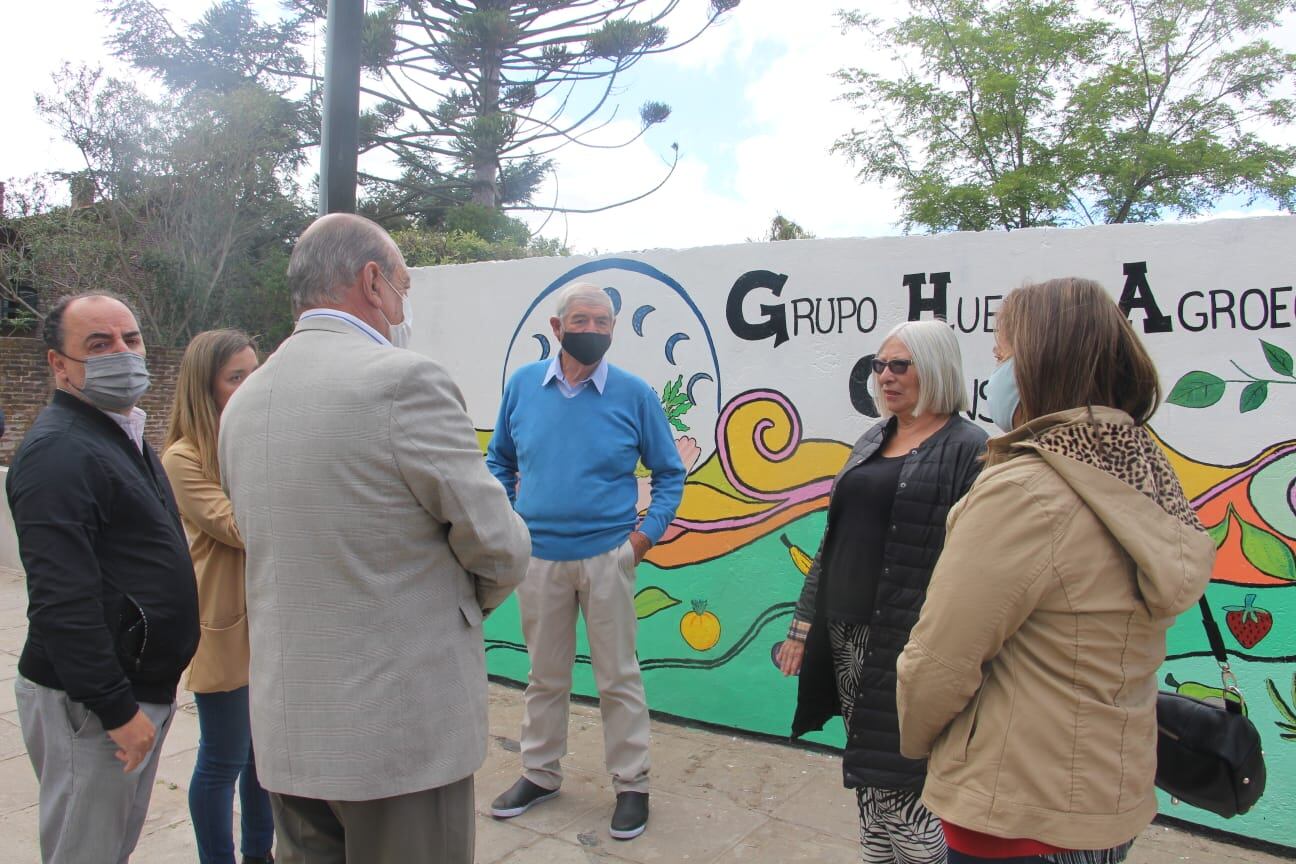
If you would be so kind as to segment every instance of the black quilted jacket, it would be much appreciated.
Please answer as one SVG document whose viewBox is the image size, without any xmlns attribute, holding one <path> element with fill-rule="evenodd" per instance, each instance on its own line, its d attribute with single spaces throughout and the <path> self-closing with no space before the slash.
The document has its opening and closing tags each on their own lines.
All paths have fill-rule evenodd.
<svg viewBox="0 0 1296 864">
<path fill-rule="evenodd" d="M 908 455 L 900 476 L 868 640 L 867 656 L 854 704 L 843 764 L 845 786 L 921 791 L 926 762 L 900 756 L 896 696 L 896 662 L 921 611 L 928 582 L 944 544 L 946 516 L 951 506 L 966 493 L 980 471 L 987 435 L 980 427 L 956 414 L 938 431 Z M 827 529 L 797 605 L 796 618 L 811 622 L 799 683 L 798 702 L 792 729 L 793 738 L 822 728 L 829 719 L 841 714 L 823 611 L 817 602 L 819 586 L 834 577 L 831 560 L 821 560 L 828 545 Z M 837 479 L 880 449 L 896 428 L 894 417 L 869 429 L 857 442 Z"/>
</svg>

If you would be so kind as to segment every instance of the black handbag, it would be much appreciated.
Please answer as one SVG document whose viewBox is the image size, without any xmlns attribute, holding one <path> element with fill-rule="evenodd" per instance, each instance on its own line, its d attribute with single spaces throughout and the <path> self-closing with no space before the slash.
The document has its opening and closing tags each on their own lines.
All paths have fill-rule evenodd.
<svg viewBox="0 0 1296 864">
<path fill-rule="evenodd" d="M 1204 595 L 1199 605 L 1212 652 L 1220 666 L 1224 696 L 1222 706 L 1176 693 L 1159 692 L 1156 705 L 1158 726 L 1156 786 L 1170 794 L 1175 804 L 1182 802 L 1228 818 L 1246 813 L 1264 793 L 1266 774 L 1259 733 L 1244 713 L 1244 700 L 1228 663 L 1222 638 Z"/>
</svg>

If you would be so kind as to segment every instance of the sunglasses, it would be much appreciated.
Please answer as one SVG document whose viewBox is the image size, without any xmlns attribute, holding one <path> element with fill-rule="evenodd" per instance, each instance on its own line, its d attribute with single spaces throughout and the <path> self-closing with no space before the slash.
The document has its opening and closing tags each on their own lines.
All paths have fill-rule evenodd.
<svg viewBox="0 0 1296 864">
<path fill-rule="evenodd" d="M 873 372 L 880 375 L 884 370 L 889 368 L 894 375 L 899 376 L 905 375 L 913 364 L 913 360 L 903 359 L 894 359 L 887 361 L 875 358 L 871 362 L 871 367 Z"/>
</svg>

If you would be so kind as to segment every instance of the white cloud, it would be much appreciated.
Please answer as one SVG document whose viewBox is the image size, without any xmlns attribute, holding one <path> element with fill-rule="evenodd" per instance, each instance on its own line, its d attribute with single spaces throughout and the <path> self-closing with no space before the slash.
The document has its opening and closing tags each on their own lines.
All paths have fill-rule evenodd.
<svg viewBox="0 0 1296 864">
<path fill-rule="evenodd" d="M 834 14 L 836 3 L 817 1 L 801 3 L 793 14 L 782 0 L 746 0 L 720 24 L 688 48 L 662 56 L 661 60 L 702 75 L 741 75 L 745 80 L 743 111 L 753 132 L 723 148 L 733 163 L 733 181 L 720 188 L 720 166 L 704 166 L 685 155 L 676 174 L 663 189 L 644 200 L 598 215 L 569 215 L 567 241 L 577 251 L 601 251 L 741 242 L 762 234 L 777 211 L 820 236 L 894 235 L 896 215 L 893 192 L 877 184 L 861 185 L 844 155 L 829 153 L 832 143 L 857 121 L 853 107 L 836 100 L 841 88 L 831 74 L 868 56 L 858 35 L 843 36 Z M 650 187 L 661 174 L 661 161 L 643 146 L 599 156 L 569 150 L 563 153 L 559 171 L 562 206 L 596 206 Z M 552 220 L 544 234 L 563 237 Z M 547 203 L 553 194 L 551 186 L 536 200 Z"/>
</svg>

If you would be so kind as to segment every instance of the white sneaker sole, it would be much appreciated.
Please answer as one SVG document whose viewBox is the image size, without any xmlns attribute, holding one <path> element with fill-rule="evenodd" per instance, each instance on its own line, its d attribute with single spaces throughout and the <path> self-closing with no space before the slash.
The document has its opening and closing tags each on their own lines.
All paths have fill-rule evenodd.
<svg viewBox="0 0 1296 864">
<path fill-rule="evenodd" d="M 612 838 L 618 840 L 628 840 L 633 839 L 641 835 L 646 829 L 647 821 L 643 824 L 633 829 L 623 831 L 609 828 L 609 833 Z"/>
<path fill-rule="evenodd" d="M 505 809 L 501 808 L 491 807 L 491 814 L 494 818 L 501 819 L 513 818 L 525 812 L 533 806 L 556 797 L 560 790 L 555 790 L 547 794 L 537 797 L 525 805 L 518 807 Z"/>
</svg>

